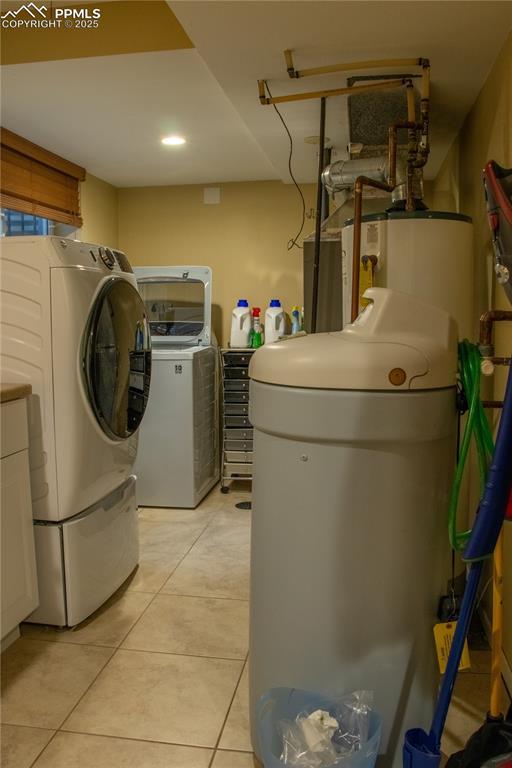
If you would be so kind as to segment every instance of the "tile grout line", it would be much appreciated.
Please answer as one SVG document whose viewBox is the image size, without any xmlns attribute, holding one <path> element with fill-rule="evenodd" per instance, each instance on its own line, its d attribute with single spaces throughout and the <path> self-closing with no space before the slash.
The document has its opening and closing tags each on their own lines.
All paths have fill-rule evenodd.
<svg viewBox="0 0 512 768">
<path fill-rule="evenodd" d="M 135 622 L 122 638 L 115 651 L 119 650 L 126 639 L 131 632 L 138 624 L 153 603 L 156 597 L 160 594 L 160 589 L 158 592 L 154 593 L 152 598 Z M 163 586 L 172 577 L 177 569 L 185 559 L 209 525 L 210 521 L 208 521 L 204 527 L 178 562 L 172 570 Z"/>
<path fill-rule="evenodd" d="M 105 662 L 98 671 L 91 682 L 72 708 L 66 715 L 48 742 L 38 754 L 34 761 L 30 764 L 29 768 L 31 768 L 47 748 L 53 741 L 58 733 L 60 733 L 63 724 L 76 708 L 83 697 L 91 687 L 108 664 L 115 654 L 115 650 Z"/>
<path fill-rule="evenodd" d="M 100 675 L 115 656 L 119 650 L 121 645 L 135 626 L 140 620 L 154 600 L 158 593 L 155 593 L 150 601 L 137 620 L 123 637 L 119 644 L 115 648 L 112 654 L 98 672 L 71 709 L 64 718 L 48 743 L 38 755 L 36 759 L 38 759 L 44 751 L 54 739 L 57 733 L 62 733 L 62 727 L 69 718 L 92 687 Z M 176 569 L 188 554 L 197 541 L 207 528 L 209 523 L 207 523 L 199 535 L 193 542 L 191 546 L 183 556 L 171 573 L 169 579 Z M 35 761 L 30 764 L 33 766 Z"/>
<path fill-rule="evenodd" d="M 32 768 L 42 755 L 46 749 L 52 742 L 56 736 L 59 731 L 55 730 L 50 739 L 38 753 L 33 761 L 29 764 L 28 768 Z"/>
<path fill-rule="evenodd" d="M 134 629 L 148 609 L 153 603 L 156 597 L 161 594 L 166 595 L 162 590 L 172 577 L 182 563 L 202 537 L 213 522 L 219 512 L 224 511 L 217 508 L 200 533 L 180 560 L 160 589 L 155 595 L 134 625 L 131 627 L 130 632 Z M 207 768 L 212 766 L 222 734 L 226 724 L 234 699 L 236 695 L 245 666 L 247 662 L 248 654 L 247 653 L 237 682 L 235 686 L 234 692 L 229 704 L 226 715 L 220 729 L 218 738 L 212 750 L 212 755 Z M 115 654 L 122 644 L 128 636 L 128 632 L 121 642 Z M 168 654 L 171 655 L 187 655 L 185 654 Z M 207 657 L 199 657 L 202 658 L 209 658 Z"/>
<path fill-rule="evenodd" d="M 238 691 L 245 668 L 246 667 L 249 655 L 249 650 L 245 657 L 244 663 L 242 664 L 242 668 L 231 699 L 224 719 L 222 724 L 214 747 L 212 756 L 208 766 L 208 768 L 212 768 L 224 730 L 226 726 L 236 695 Z"/>
<path fill-rule="evenodd" d="M 90 643 L 81 643 L 43 639 L 32 637 L 27 637 L 30 641 L 50 643 L 62 646 L 72 646 L 76 648 L 84 648 L 88 647 L 108 649 L 114 652 L 110 658 L 113 658 L 115 651 L 132 651 L 138 653 L 152 653 L 160 655 L 181 656 L 200 659 L 205 659 L 235 661 L 245 661 L 246 656 L 216 656 L 173 651 L 164 651 L 140 648 L 135 648 L 121 647 L 120 645 L 112 646 L 102 645 Z M 48 729 L 44 726 L 23 726 L 37 728 Z"/>
<path fill-rule="evenodd" d="M 138 594 L 153 594 L 152 598 L 139 617 L 122 638 L 117 646 L 94 646 L 108 649 L 113 651 L 73 706 L 63 719 L 43 748 L 39 751 L 35 758 L 30 764 L 29 768 L 32 768 L 59 733 L 69 733 L 62 730 L 62 726 L 69 719 L 80 703 L 115 656 L 119 650 L 135 650 L 135 652 L 147 652 L 134 649 L 121 649 L 122 644 L 144 615 L 169 580 L 214 520 L 218 513 L 224 510 L 219 509 L 214 512 L 204 527 L 175 566 L 158 592 L 154 593 L 139 592 Z M 209 768 L 212 764 L 235 697 L 239 687 L 241 679 L 248 657 L 247 653 L 237 682 L 216 742 L 214 747 L 194 747 L 202 749 L 212 749 L 212 754 L 209 764 Z M 217 660 L 242 661 L 242 659 L 223 659 L 219 657 L 211 657 L 199 656 L 195 658 L 217 658 Z M 67 643 L 72 645 L 85 647 L 92 644 L 82 643 Z M 38 726 L 22 726 L 37 728 L 44 730 L 54 730 Z M 123 738 L 104 735 L 96 734 L 104 738 Z M 186 654 L 167 654 L 163 652 L 156 652 L 165 655 L 188 655 Z M 59 642 L 57 641 L 44 639 L 40 642 Z M 81 735 L 94 735 L 77 732 Z M 175 745 L 192 747 L 194 745 Z M 153 742 L 157 743 L 169 743 L 167 742 Z M 29 638 L 33 640 L 39 638 Z M 125 738 L 128 742 L 130 739 Z"/>
<path fill-rule="evenodd" d="M 68 730 L 55 732 L 65 735 L 69 734 L 83 736 L 88 736 L 96 738 L 118 741 L 134 742 L 142 744 L 154 744 L 200 750 L 213 751 L 214 747 L 211 746 L 197 745 L 181 742 L 160 741 L 155 739 L 145 739 L 126 736 L 122 736 L 74 730 Z"/>
<path fill-rule="evenodd" d="M 249 597 L 245 598 L 231 597 L 223 596 L 201 595 L 195 595 L 183 593 L 177 593 L 163 592 L 161 591 L 156 594 L 164 596 L 175 597 L 196 598 L 200 599 L 223 600 L 228 600 L 249 603 Z"/>
<path fill-rule="evenodd" d="M 37 634 L 28 633 L 24 635 L 23 631 L 20 635 L 20 639 L 25 638 L 29 640 L 35 640 L 43 642 L 49 642 L 58 643 L 66 645 L 85 646 L 90 646 L 115 649 L 119 646 L 105 643 L 91 642 L 87 641 L 79 643 L 73 640 L 62 641 L 48 637 L 43 637 Z M 127 589 L 120 597 L 121 600 L 125 595 L 132 594 L 151 595 L 154 597 L 155 593 L 145 592 L 129 592 Z M 64 635 L 68 632 L 72 635 L 73 630 L 65 630 L 60 633 Z M 46 626 L 44 625 L 36 625 L 28 623 L 29 626 Z M 40 630 L 41 634 L 45 634 L 45 630 Z M 60 631 L 56 630 L 54 634 L 58 635 Z M 107 599 L 110 601 L 113 596 Z M 123 636 L 122 643 L 126 636 Z"/>
<path fill-rule="evenodd" d="M 52 731 L 56 729 L 44 726 L 40 726 L 21 724 L 17 723 L 5 722 L 1 722 L 0 725 L 3 726 L 11 726 L 17 728 L 26 728 L 34 730 Z"/>
<path fill-rule="evenodd" d="M 235 657 L 211 656 L 187 653 L 163 651 L 150 650 L 139 648 L 127 648 L 117 647 L 116 651 L 140 653 L 146 653 L 167 656 L 175 656 L 199 659 L 205 659 L 227 661 L 245 662 L 244 657 Z"/>
</svg>

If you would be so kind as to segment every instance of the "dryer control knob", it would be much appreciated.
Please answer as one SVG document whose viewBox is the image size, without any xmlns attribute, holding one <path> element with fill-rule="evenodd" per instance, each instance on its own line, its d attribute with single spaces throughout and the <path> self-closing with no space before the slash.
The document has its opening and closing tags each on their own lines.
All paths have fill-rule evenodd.
<svg viewBox="0 0 512 768">
<path fill-rule="evenodd" d="M 116 261 L 114 255 L 110 249 L 101 247 L 98 249 L 100 257 L 107 268 L 112 269 L 115 265 Z"/>
</svg>

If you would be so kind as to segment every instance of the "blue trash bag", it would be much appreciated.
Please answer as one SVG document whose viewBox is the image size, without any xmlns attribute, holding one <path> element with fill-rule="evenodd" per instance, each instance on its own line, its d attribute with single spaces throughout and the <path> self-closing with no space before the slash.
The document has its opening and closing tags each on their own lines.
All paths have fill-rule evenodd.
<svg viewBox="0 0 512 768">
<path fill-rule="evenodd" d="M 320 694 L 298 689 L 281 687 L 271 689 L 261 697 L 257 705 L 256 713 L 257 723 L 257 734 L 259 745 L 259 755 L 265 768 L 283 768 L 284 764 L 280 758 L 283 747 L 282 737 L 279 731 L 278 724 L 281 720 L 293 720 L 302 712 L 311 712 L 320 709 L 334 713 L 338 708 L 336 700 Z M 359 750 L 346 755 L 333 764 L 333 768 L 373 768 L 378 754 L 381 735 L 381 721 L 380 716 L 372 710 L 370 717 L 368 739 Z"/>
</svg>

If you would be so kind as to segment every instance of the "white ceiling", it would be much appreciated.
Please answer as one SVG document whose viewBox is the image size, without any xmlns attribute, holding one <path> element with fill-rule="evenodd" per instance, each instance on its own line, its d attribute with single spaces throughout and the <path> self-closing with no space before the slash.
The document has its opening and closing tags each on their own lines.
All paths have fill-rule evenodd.
<svg viewBox="0 0 512 768">
<path fill-rule="evenodd" d="M 287 48 L 293 49 L 297 69 L 356 60 L 411 57 L 429 57 L 432 65 L 432 154 L 426 172 L 427 177 L 434 177 L 448 149 L 479 92 L 512 26 L 512 3 L 487 0 L 453 1 L 383 1 L 241 2 L 184 2 L 167 0 L 173 11 L 217 80 L 282 178 L 287 180 L 287 140 L 280 122 L 272 107 L 259 105 L 256 79 L 268 79 L 273 95 L 343 86 L 347 83 L 343 74 L 293 80 L 287 77 L 282 51 Z M 303 138 L 318 133 L 319 101 L 306 101 L 282 105 L 280 109 L 295 139 L 294 167 L 300 181 L 316 180 L 317 159 L 315 148 L 303 143 Z M 348 133 L 346 97 L 328 99 L 326 130 L 340 156 L 345 156 Z"/>
<path fill-rule="evenodd" d="M 258 104 L 256 80 L 265 77 L 276 94 L 345 84 L 344 75 L 290 81 L 284 71 L 283 48 L 294 48 L 297 68 L 368 58 L 428 56 L 432 64 L 432 131 L 433 149 L 426 176 L 433 177 L 482 86 L 512 24 L 512 2 L 388 1 L 355 2 L 333 1 L 188 2 L 168 2 L 198 49 L 136 54 L 2 66 L 2 125 L 87 168 L 92 173 L 118 186 L 206 183 L 280 178 L 288 182 L 288 140 L 273 108 Z M 318 132 L 318 101 L 282 105 L 281 110 L 295 139 L 294 167 L 299 181 L 315 181 L 317 164 L 316 148 L 302 140 Z M 328 99 L 327 134 L 341 157 L 348 139 L 346 98 Z M 184 148 L 162 147 L 160 137 L 169 133 L 181 133 L 188 139 Z"/>
<path fill-rule="evenodd" d="M 267 179 L 276 177 L 275 171 L 246 126 L 196 51 L 189 49 L 3 66 L 1 74 L 2 96 L 2 124 L 9 129 L 83 166 L 91 173 L 119 187 Z M 160 144 L 161 137 L 175 133 L 187 137 L 187 144 L 182 147 L 166 147 Z"/>
</svg>

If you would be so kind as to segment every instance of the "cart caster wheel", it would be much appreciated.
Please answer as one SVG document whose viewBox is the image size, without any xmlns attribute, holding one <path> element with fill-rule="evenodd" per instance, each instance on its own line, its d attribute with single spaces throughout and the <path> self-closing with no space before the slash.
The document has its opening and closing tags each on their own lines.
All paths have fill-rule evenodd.
<svg viewBox="0 0 512 768">
<path fill-rule="evenodd" d="M 226 494 L 229 492 L 229 488 L 227 487 L 221 487 L 221 493 Z"/>
</svg>

